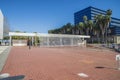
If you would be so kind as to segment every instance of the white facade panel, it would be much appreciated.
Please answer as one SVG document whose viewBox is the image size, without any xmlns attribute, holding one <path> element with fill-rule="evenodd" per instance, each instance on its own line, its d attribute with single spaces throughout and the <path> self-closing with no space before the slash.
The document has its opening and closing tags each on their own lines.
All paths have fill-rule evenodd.
<svg viewBox="0 0 120 80">
<path fill-rule="evenodd" d="M 4 24 L 3 20 L 4 18 L 2 13 L 0 9 L 0 39 L 3 39 L 3 22 Z"/>
<path fill-rule="evenodd" d="M 8 36 L 10 29 L 9 30 L 9 25 L 6 18 L 4 18 L 4 21 L 3 25 L 4 23 L 3 32 L 3 36 Z"/>
<path fill-rule="evenodd" d="M 6 35 L 7 37 L 10 30 L 9 28 L 9 24 L 8 24 L 6 19 L 4 17 L 1 10 L 0 11 L 0 39 L 3 39 Z"/>
</svg>

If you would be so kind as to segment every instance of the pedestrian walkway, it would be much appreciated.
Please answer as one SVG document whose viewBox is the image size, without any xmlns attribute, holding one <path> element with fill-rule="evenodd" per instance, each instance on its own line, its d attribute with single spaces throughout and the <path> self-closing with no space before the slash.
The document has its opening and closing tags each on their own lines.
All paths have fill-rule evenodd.
<svg viewBox="0 0 120 80">
<path fill-rule="evenodd" d="M 7 46 L 0 46 L 0 54 L 3 54 L 1 53 L 9 47 Z"/>
<path fill-rule="evenodd" d="M 117 71 L 115 57 L 117 53 L 118 55 L 118 53 L 110 51 L 105 51 L 107 50 L 100 51 L 92 50 L 87 48 L 73 47 L 64 47 L 48 48 L 40 47 L 42 48 L 36 47 L 31 47 L 31 49 L 28 48 L 30 47 L 12 47 L 11 51 L 10 52 L 5 65 L 1 72 L 1 74 L 5 73 L 9 73 L 11 77 L 12 76 L 21 75 L 25 76 L 25 79 L 23 80 L 120 80 L 120 72 L 118 69 Z M 10 79 L 13 80 L 15 79 Z"/>
<path fill-rule="evenodd" d="M 0 73 L 2 69 L 8 56 L 10 49 L 10 47 L 8 46 L 0 46 Z"/>
</svg>

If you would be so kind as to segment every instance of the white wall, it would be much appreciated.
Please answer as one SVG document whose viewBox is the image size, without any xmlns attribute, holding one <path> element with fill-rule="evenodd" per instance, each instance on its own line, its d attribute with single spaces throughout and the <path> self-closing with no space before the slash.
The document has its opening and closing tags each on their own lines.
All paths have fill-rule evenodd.
<svg viewBox="0 0 120 80">
<path fill-rule="evenodd" d="M 0 9 L 0 39 L 3 39 L 3 15 Z"/>
<path fill-rule="evenodd" d="M 0 12 L 0 39 L 3 39 L 4 36 L 8 36 L 10 29 L 9 30 L 9 25 L 7 21 L 3 15 L 1 9 Z"/>
<path fill-rule="evenodd" d="M 3 36 L 8 36 L 9 32 L 10 31 L 8 22 L 6 18 L 4 18 L 4 22 L 3 25 L 4 23 L 3 27 L 4 25 L 3 30 Z"/>
</svg>

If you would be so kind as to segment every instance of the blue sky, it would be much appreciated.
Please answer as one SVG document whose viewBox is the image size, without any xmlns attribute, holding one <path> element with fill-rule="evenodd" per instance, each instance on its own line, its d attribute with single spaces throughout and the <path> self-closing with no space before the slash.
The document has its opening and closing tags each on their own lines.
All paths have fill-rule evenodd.
<svg viewBox="0 0 120 80">
<path fill-rule="evenodd" d="M 0 0 L 0 8 L 2 11 L 4 15 L 7 19 L 9 23 L 12 30 L 17 31 L 35 32 L 46 33 L 48 32 L 48 30 L 61 27 L 63 25 L 69 22 L 73 24 L 74 24 L 74 13 L 85 8 L 89 6 L 91 6 L 102 9 L 103 10 L 112 9 L 113 13 L 112 16 L 118 18 L 120 18 L 120 9 L 119 11 L 120 5 L 120 0 Z"/>
</svg>

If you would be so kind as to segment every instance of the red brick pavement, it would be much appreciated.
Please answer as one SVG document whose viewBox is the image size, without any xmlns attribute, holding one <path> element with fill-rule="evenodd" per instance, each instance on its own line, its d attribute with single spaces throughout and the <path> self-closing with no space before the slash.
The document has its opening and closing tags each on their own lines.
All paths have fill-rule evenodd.
<svg viewBox="0 0 120 80">
<path fill-rule="evenodd" d="M 73 48 L 33 48 L 30 50 L 29 51 L 28 47 L 12 47 L 12 48 L 6 63 L 1 73 L 8 73 L 12 76 L 19 75 L 25 75 L 25 80 L 120 80 L 120 71 L 118 70 L 116 70 L 116 65 L 115 56 L 117 53 L 111 51 L 105 50 L 99 50 L 84 48 L 77 48 L 79 47 Z M 77 75 L 79 73 L 84 73 L 88 75 L 90 77 L 84 78 Z M 102 68 L 95 68 L 97 67 L 104 67 Z"/>
</svg>

